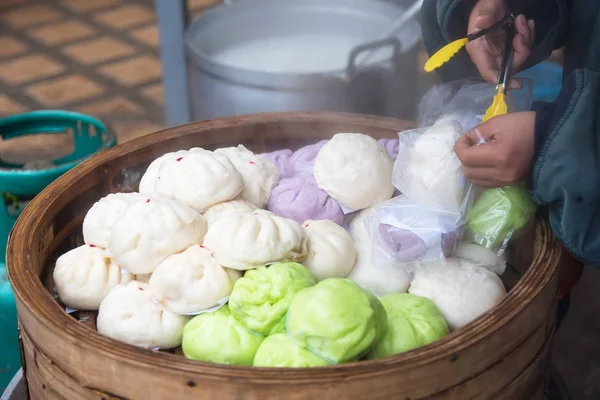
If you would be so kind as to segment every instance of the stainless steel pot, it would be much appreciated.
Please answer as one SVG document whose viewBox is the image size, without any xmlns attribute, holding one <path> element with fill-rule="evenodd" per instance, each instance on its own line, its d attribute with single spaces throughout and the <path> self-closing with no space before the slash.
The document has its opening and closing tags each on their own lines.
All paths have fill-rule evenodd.
<svg viewBox="0 0 600 400">
<path fill-rule="evenodd" d="M 420 31 L 420 25 L 412 20 L 396 37 L 378 40 L 387 27 L 402 15 L 403 8 L 390 3 L 366 0 L 253 0 L 218 6 L 205 12 L 191 24 L 185 35 L 192 66 L 191 71 L 193 112 L 195 119 L 202 119 L 262 112 L 323 110 L 361 113 L 414 119 L 416 107 L 418 64 L 414 40 L 405 37 Z M 320 37 L 336 36 L 353 38 L 357 44 L 342 61 L 347 67 L 334 70 L 327 69 L 305 72 L 282 71 L 272 72 L 218 61 L 219 52 L 242 44 L 275 38 L 295 38 L 307 34 Z M 356 59 L 363 53 L 374 48 L 378 54 L 365 66 L 356 67 Z"/>
</svg>

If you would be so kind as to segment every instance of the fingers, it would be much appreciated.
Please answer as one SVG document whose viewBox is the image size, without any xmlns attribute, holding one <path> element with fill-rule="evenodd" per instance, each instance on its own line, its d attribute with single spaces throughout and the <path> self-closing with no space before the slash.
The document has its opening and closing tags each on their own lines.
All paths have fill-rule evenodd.
<svg viewBox="0 0 600 400">
<path fill-rule="evenodd" d="M 514 72 L 517 72 L 520 68 L 527 60 L 531 53 L 531 49 L 534 43 L 535 34 L 533 29 L 530 28 L 535 26 L 533 20 L 527 21 L 523 15 L 520 15 L 516 18 L 515 23 L 516 33 L 513 42 L 514 51 L 513 66 Z"/>
<path fill-rule="evenodd" d="M 494 146 L 485 144 L 483 145 L 479 145 L 482 138 L 487 139 L 485 136 L 478 134 L 478 131 L 474 129 L 463 135 L 458 139 L 454 147 L 454 151 L 461 162 L 465 167 L 470 168 L 492 167 L 495 165 Z"/>
<path fill-rule="evenodd" d="M 508 84 L 508 89 L 511 90 L 518 90 L 522 89 L 523 85 L 521 81 L 517 79 L 510 79 L 509 83 Z"/>
<path fill-rule="evenodd" d="M 516 35 L 521 36 L 525 45 L 526 46 L 531 47 L 533 44 L 533 35 L 534 35 L 533 31 L 530 27 L 529 22 L 533 22 L 533 20 L 527 21 L 524 15 L 519 15 L 515 21 Z"/>
<path fill-rule="evenodd" d="M 505 15 L 508 11 L 504 0 L 480 0 L 474 7 L 471 13 L 471 17 L 484 17 L 489 18 L 488 23 L 486 26 L 481 26 L 478 28 L 484 28 L 490 25 L 489 22 L 494 23 Z"/>
</svg>

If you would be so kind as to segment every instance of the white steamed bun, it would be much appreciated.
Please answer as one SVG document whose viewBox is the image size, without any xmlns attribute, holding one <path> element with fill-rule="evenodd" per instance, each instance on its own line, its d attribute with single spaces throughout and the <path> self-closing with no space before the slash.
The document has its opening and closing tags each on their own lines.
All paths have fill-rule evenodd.
<svg viewBox="0 0 600 400">
<path fill-rule="evenodd" d="M 124 269 L 135 274 L 146 274 L 151 273 L 166 257 L 179 252 L 194 244 L 201 244 L 207 229 L 206 221 L 202 215 L 184 203 L 156 194 L 148 197 L 144 201 L 136 202 L 128 206 L 115 225 L 107 251 L 117 262 Z"/>
<path fill-rule="evenodd" d="M 364 225 L 365 219 L 373 212 L 373 208 L 367 208 L 357 213 L 352 219 L 349 224 L 349 228 L 350 234 L 355 243 L 356 255 L 356 260 L 355 265 L 347 277 L 356 283 L 363 289 L 379 297 L 392 293 L 399 292 L 406 292 L 410 284 L 410 276 L 407 269 L 414 268 L 414 263 L 391 262 L 386 259 L 376 264 L 373 261 L 373 246 L 368 233 Z"/>
<path fill-rule="evenodd" d="M 133 274 L 123 273 L 118 264 L 101 248 L 84 245 L 66 252 L 57 259 L 53 275 L 55 286 L 60 299 L 68 307 L 81 310 L 97 310 L 102 301 L 113 287 L 121 284 L 125 284 L 134 279 Z"/>
<path fill-rule="evenodd" d="M 133 193 L 111 193 L 101 199 L 94 204 L 87 213 L 84 219 L 83 226 L 83 232 L 84 242 L 99 247 L 104 248 L 108 247 L 113 228 L 126 208 L 131 204 L 138 201 L 145 201 L 147 197 L 135 192 Z"/>
<path fill-rule="evenodd" d="M 243 177 L 225 155 L 200 148 L 189 149 L 165 154 L 152 162 L 141 179 L 139 187 L 139 193 L 147 195 L 158 193 L 179 200 L 200 211 L 204 211 L 212 205 L 231 200 L 241 193 L 243 186 Z"/>
<path fill-rule="evenodd" d="M 499 277 L 484 267 L 465 260 L 454 258 L 448 258 L 445 264 L 428 264 L 417 270 L 414 278 L 409 289 L 409 293 L 419 296 L 426 297 L 433 301 L 442 313 L 451 329 L 459 329 L 491 309 L 501 301 L 506 294 L 505 288 Z"/>
<path fill-rule="evenodd" d="M 498 275 L 502 275 L 506 269 L 506 258 L 502 255 L 498 255 L 491 250 L 483 246 L 473 243 L 462 243 L 453 253 L 453 257 L 464 259 L 483 266 Z"/>
<path fill-rule="evenodd" d="M 319 187 L 345 207 L 355 210 L 363 209 L 391 198 L 395 189 L 392 184 L 392 178 L 393 161 L 384 146 L 369 136 L 357 133 L 338 133 L 319 151 L 314 164 L 314 175 Z"/>
<path fill-rule="evenodd" d="M 307 257 L 302 263 L 314 276 L 318 282 L 328 278 L 343 278 L 347 276 L 353 268 L 356 261 L 356 250 L 352 239 L 346 230 L 331 220 L 307 220 L 303 224 L 307 237 Z"/>
<path fill-rule="evenodd" d="M 243 200 L 233 200 L 226 202 L 222 203 L 212 206 L 203 214 L 206 219 L 209 227 L 216 221 L 222 219 L 232 214 L 246 213 L 250 213 L 259 208 L 253 204 Z"/>
<path fill-rule="evenodd" d="M 242 145 L 236 147 L 232 147 L 217 149 L 214 153 L 223 154 L 228 158 L 243 177 L 244 187 L 239 197 L 244 200 L 253 204 L 260 208 L 264 208 L 270 198 L 273 188 L 277 185 L 279 178 L 278 167 L 262 156 L 255 154 Z"/>
<path fill-rule="evenodd" d="M 297 222 L 277 216 L 269 211 L 257 210 L 251 213 L 231 215 L 212 224 L 209 229 L 204 240 L 204 246 L 214 252 L 216 260 L 224 267 L 240 270 L 246 270 L 256 268 L 272 262 L 285 261 L 302 261 L 306 255 L 306 238 L 303 228 Z"/>
<path fill-rule="evenodd" d="M 190 317 L 174 314 L 164 309 L 156 300 L 151 293 L 147 284 L 131 280 L 126 286 L 121 285 L 114 287 L 106 297 L 100 306 L 97 319 L 97 328 L 98 332 L 113 339 L 133 345 L 149 349 L 159 348 L 164 349 L 174 348 L 181 345 L 184 325 L 189 321 Z"/>
<path fill-rule="evenodd" d="M 222 266 L 217 263 L 210 251 L 200 245 L 194 245 L 180 253 L 169 256 L 154 271 L 148 283 L 153 294 L 158 294 L 158 300 L 168 311 L 179 314 L 193 314 L 214 307 L 231 293 L 233 283 L 229 275 Z M 240 277 L 239 271 L 235 271 Z"/>
<path fill-rule="evenodd" d="M 392 181 L 395 187 L 408 197 L 416 201 L 432 206 L 438 206 L 445 210 L 452 212 L 461 212 L 464 199 L 468 192 L 469 186 L 461 170 L 461 163 L 454 151 L 454 146 L 461 133 L 460 125 L 451 121 L 444 120 L 434 125 L 422 133 L 411 131 L 400 134 L 399 154 L 394 165 Z"/>
</svg>

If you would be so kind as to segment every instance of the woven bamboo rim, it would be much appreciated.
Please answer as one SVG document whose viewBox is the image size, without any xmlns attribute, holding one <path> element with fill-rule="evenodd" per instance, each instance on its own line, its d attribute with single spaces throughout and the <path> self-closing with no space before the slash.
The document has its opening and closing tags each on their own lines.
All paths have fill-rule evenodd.
<svg viewBox="0 0 600 400">
<path fill-rule="evenodd" d="M 10 235 L 7 259 L 9 276 L 17 301 L 21 325 L 30 340 L 43 331 L 57 343 L 34 342 L 45 354 L 54 354 L 62 348 L 76 346 L 84 354 L 98 354 L 134 368 L 140 367 L 158 374 L 166 370 L 187 377 L 252 385 L 328 384 L 346 381 L 350 378 L 374 379 L 381 375 L 397 374 L 411 377 L 411 392 L 423 391 L 424 395 L 439 393 L 445 387 L 417 389 L 427 379 L 445 372 L 457 358 L 457 352 L 477 364 L 477 345 L 485 341 L 499 344 L 491 352 L 507 351 L 501 345 L 504 335 L 500 332 L 513 321 L 512 329 L 517 333 L 515 319 L 529 307 L 532 311 L 553 301 L 554 291 L 544 290 L 550 285 L 555 289 L 560 248 L 545 219 L 538 220 L 535 231 L 536 238 L 531 266 L 502 302 L 495 309 L 476 320 L 466 329 L 458 331 L 433 344 L 389 358 L 351 363 L 321 368 L 299 369 L 276 369 L 229 366 L 197 362 L 172 354 L 145 350 L 109 339 L 81 324 L 69 316 L 47 291 L 39 278 L 46 260 L 56 250 L 56 246 L 81 225 L 84 215 L 74 215 L 68 229 L 53 233 L 50 216 L 54 217 L 72 200 L 75 186 L 78 194 L 83 192 L 99 179 L 104 179 L 107 185 L 124 165 L 142 160 L 149 150 L 159 148 L 161 153 L 186 147 L 182 143 L 202 142 L 208 145 L 224 142 L 222 130 L 228 130 L 227 142 L 248 142 L 248 130 L 253 132 L 252 139 L 262 148 L 271 137 L 260 128 L 267 124 L 272 127 L 302 125 L 327 125 L 332 133 L 346 131 L 346 127 L 364 127 L 363 133 L 392 137 L 389 132 L 402 131 L 413 126 L 408 122 L 386 118 L 338 113 L 273 113 L 204 121 L 168 129 L 127 142 L 92 158 L 64 175 L 48 187 L 29 204 L 22 214 Z M 465 376 L 456 377 L 455 382 L 465 382 L 473 377 L 464 372 Z M 415 367 L 432 364 L 426 375 Z M 550 340 L 550 332 L 540 332 L 540 339 Z M 529 330 L 527 337 L 533 336 L 540 323 Z M 542 322 L 550 317 L 545 313 L 538 318 Z M 71 367 L 71 375 L 77 375 L 75 367 Z M 196 386 L 192 378 L 188 386 Z M 522 319 L 518 323 L 528 322 Z"/>
</svg>

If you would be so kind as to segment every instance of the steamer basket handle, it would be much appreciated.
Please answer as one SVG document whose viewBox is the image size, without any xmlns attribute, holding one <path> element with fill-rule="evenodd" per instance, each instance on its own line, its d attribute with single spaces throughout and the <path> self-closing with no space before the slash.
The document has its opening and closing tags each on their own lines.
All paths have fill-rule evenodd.
<svg viewBox="0 0 600 400">
<path fill-rule="evenodd" d="M 391 59 L 396 60 L 398 59 L 401 51 L 401 44 L 398 38 L 394 37 L 390 37 L 383 39 L 374 41 L 357 46 L 350 52 L 347 68 L 347 73 L 350 79 L 357 75 L 356 74 L 359 67 L 357 64 L 357 60 L 360 55 L 366 52 L 373 52 L 380 48 L 387 47 L 392 47 L 393 53 Z"/>
</svg>

